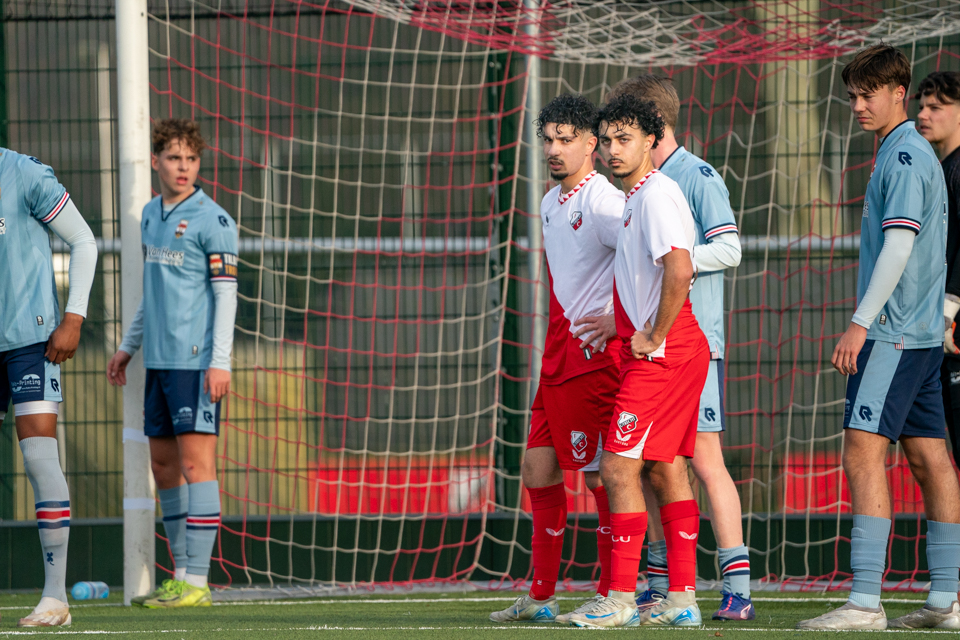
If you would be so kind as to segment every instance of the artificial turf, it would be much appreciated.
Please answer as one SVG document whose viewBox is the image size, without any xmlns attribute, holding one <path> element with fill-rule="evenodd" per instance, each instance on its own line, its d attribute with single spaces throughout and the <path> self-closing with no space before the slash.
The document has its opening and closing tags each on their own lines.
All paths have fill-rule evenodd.
<svg viewBox="0 0 960 640">
<path fill-rule="evenodd" d="M 526 639 L 559 638 L 590 631 L 545 624 L 497 625 L 488 621 L 489 612 L 507 607 L 517 594 L 502 592 L 474 592 L 462 594 L 426 594 L 358 596 L 302 600 L 217 603 L 211 608 L 167 610 L 132 609 L 121 605 L 122 597 L 113 593 L 108 600 L 72 603 L 73 625 L 65 629 L 25 630 L 16 628 L 17 619 L 28 612 L 39 599 L 39 594 L 0 594 L 0 638 L 17 635 L 47 633 L 86 637 L 183 638 L 203 638 L 213 640 L 265 638 L 335 638 L 402 640 L 412 639 L 467 640 L 495 637 Z M 758 619 L 748 623 L 718 623 L 707 619 L 704 627 L 684 629 L 638 628 L 605 631 L 620 634 L 678 634 L 691 638 L 763 639 L 836 637 L 836 632 L 799 632 L 792 627 L 800 620 L 813 617 L 841 604 L 843 594 L 802 594 L 754 593 Z M 886 594 L 883 604 L 890 619 L 922 606 L 923 598 L 918 594 Z M 720 602 L 717 592 L 700 592 L 697 596 L 706 619 Z M 585 594 L 561 593 L 561 612 L 573 609 Z M 843 639 L 876 637 L 876 633 L 904 633 L 902 632 L 846 632 Z M 919 635 L 951 633 L 930 631 L 909 633 Z"/>
</svg>

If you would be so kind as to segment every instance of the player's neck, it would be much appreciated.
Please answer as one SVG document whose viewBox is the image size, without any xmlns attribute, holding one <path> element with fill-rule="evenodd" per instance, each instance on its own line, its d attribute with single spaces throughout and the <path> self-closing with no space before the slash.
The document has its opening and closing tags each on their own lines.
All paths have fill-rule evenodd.
<svg viewBox="0 0 960 640">
<path fill-rule="evenodd" d="M 909 119 L 906 110 L 901 106 L 897 111 L 884 126 L 876 131 L 877 136 L 881 139 L 884 139 L 888 134 L 905 121 Z"/>
<path fill-rule="evenodd" d="M 161 181 L 161 188 L 162 204 L 166 206 L 176 205 L 187 199 L 195 193 L 196 189 L 196 185 L 191 185 L 190 189 L 181 193 L 177 193 L 167 189 Z"/>
<path fill-rule="evenodd" d="M 633 172 L 627 176 L 621 179 L 622 188 L 625 193 L 629 193 L 638 182 L 655 168 L 650 156 L 651 155 L 647 155 L 639 167 Z"/>
<path fill-rule="evenodd" d="M 560 179 L 561 193 L 566 194 L 572 190 L 588 175 L 595 170 L 592 161 L 586 161 L 577 173 L 569 175 L 561 180 Z"/>
<path fill-rule="evenodd" d="M 679 145 L 676 140 L 673 128 L 665 126 L 664 136 L 659 142 L 656 148 L 651 150 L 651 157 L 654 167 L 659 169 L 674 152 L 678 149 Z"/>
</svg>

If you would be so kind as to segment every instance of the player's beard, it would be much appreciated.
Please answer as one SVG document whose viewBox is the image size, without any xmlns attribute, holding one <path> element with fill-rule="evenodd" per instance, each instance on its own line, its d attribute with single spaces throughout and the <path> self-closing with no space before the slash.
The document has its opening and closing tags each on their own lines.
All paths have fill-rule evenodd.
<svg viewBox="0 0 960 640">
<path fill-rule="evenodd" d="M 550 176 L 552 180 L 558 182 L 564 179 L 570 175 L 570 172 L 565 170 L 565 168 L 558 171 L 549 170 Z M 550 160 L 555 160 L 554 158 Z"/>
<path fill-rule="evenodd" d="M 635 167 L 628 168 L 625 164 L 621 164 L 618 169 L 611 169 L 611 173 L 613 177 L 620 178 L 625 178 L 631 175 L 636 169 Z"/>
</svg>

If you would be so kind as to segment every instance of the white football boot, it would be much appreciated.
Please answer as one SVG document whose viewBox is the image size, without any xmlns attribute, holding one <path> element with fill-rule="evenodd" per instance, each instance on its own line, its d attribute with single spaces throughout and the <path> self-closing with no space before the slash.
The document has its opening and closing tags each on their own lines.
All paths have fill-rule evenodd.
<svg viewBox="0 0 960 640">
<path fill-rule="evenodd" d="M 594 603 L 597 600 L 605 596 L 598 594 L 588 600 L 569 613 L 565 614 L 561 614 L 556 617 L 555 622 L 565 625 L 569 625 L 570 623 L 569 617 L 575 614 L 584 613 L 592 609 Z"/>
<path fill-rule="evenodd" d="M 843 606 L 812 619 L 802 621 L 797 624 L 797 629 L 818 630 L 885 630 L 887 626 L 887 619 L 882 605 L 875 609 L 869 609 L 847 602 Z"/>
<path fill-rule="evenodd" d="M 930 607 L 927 605 L 917 610 L 887 622 L 888 628 L 903 629 L 947 629 L 956 630 L 960 629 L 960 603 L 954 601 L 951 606 L 943 609 Z"/>
<path fill-rule="evenodd" d="M 18 627 L 41 627 L 70 626 L 72 623 L 72 618 L 67 604 L 51 597 L 43 597 L 35 609 L 27 616 L 19 620 Z"/>
<path fill-rule="evenodd" d="M 644 609 L 640 614 L 640 626 L 699 626 L 703 624 L 701 612 L 692 593 L 680 592 L 671 592 L 667 597 Z"/>
<path fill-rule="evenodd" d="M 525 621 L 534 622 L 553 622 L 559 611 L 559 607 L 555 597 L 551 597 L 546 600 L 538 601 L 525 594 L 517 598 L 511 606 L 501 611 L 491 613 L 489 617 L 492 622 L 504 623 Z"/>
<path fill-rule="evenodd" d="M 599 596 L 579 607 L 577 612 L 569 614 L 566 619 L 568 625 L 580 627 L 634 627 L 639 626 L 639 613 L 634 602 L 626 603 L 614 598 Z"/>
</svg>

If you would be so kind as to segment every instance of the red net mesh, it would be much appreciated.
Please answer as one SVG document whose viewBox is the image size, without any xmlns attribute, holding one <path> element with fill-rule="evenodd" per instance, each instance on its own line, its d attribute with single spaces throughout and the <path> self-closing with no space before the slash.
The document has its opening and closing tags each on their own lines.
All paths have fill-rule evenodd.
<svg viewBox="0 0 960 640">
<path fill-rule="evenodd" d="M 849 499 L 839 462 L 845 381 L 829 365 L 829 356 L 854 307 L 860 207 L 876 144 L 851 117 L 839 73 L 851 50 L 884 36 L 908 53 L 917 79 L 936 69 L 957 69 L 958 9 L 953 2 L 911 2 L 884 9 L 881 2 L 668 2 L 642 7 L 590 3 L 229 1 L 216 6 L 182 0 L 153 10 L 150 30 L 152 117 L 196 117 L 211 142 L 201 172 L 203 186 L 239 223 L 241 238 L 241 272 L 233 383 L 218 450 L 224 516 L 213 579 L 222 584 L 282 583 L 310 586 L 471 580 L 502 588 L 530 578 L 529 499 L 519 484 L 519 468 L 542 347 L 545 276 L 531 206 L 549 185 L 531 181 L 529 82 L 536 70 L 543 102 L 563 91 L 581 92 L 599 103 L 610 86 L 634 73 L 653 70 L 673 77 L 683 102 L 678 135 L 687 148 L 711 162 L 724 175 L 742 238 L 744 262 L 726 278 L 726 460 L 740 492 L 754 575 L 773 583 L 842 587 L 849 574 Z M 901 455 L 892 452 L 888 471 L 897 513 L 887 578 L 907 589 L 927 579 L 920 550 L 922 502 Z M 565 474 L 571 517 L 562 580 L 595 580 L 595 506 L 579 475 Z M 716 578 L 715 544 L 708 532 L 701 541 L 700 575 Z"/>
</svg>

